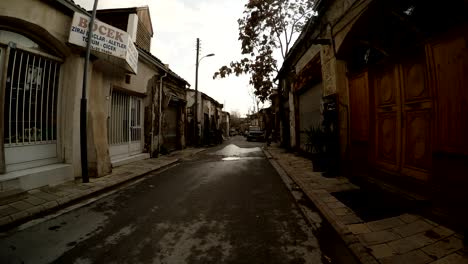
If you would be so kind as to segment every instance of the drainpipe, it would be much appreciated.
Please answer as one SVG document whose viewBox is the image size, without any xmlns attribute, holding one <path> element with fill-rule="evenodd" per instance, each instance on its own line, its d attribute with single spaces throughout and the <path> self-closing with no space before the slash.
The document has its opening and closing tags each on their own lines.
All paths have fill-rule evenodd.
<svg viewBox="0 0 468 264">
<path fill-rule="evenodd" d="M 162 116 L 162 94 L 163 84 L 163 78 L 167 77 L 167 72 L 165 72 L 165 75 L 161 76 L 160 79 L 160 86 L 158 100 L 159 108 L 158 133 L 158 157 L 160 154 L 161 138 L 161 134 Z"/>
</svg>

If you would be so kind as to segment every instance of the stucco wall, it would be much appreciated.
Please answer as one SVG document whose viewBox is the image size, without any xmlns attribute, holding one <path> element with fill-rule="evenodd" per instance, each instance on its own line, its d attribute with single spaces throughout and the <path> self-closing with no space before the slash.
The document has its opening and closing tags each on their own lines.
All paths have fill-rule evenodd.
<svg viewBox="0 0 468 264">
<path fill-rule="evenodd" d="M 61 68 L 61 76 L 59 98 L 60 123 L 59 127 L 60 131 L 59 149 L 61 149 L 60 154 L 64 162 L 73 165 L 74 176 L 78 178 L 81 174 L 80 138 L 79 136 L 80 126 L 80 103 L 82 87 L 84 58 L 80 57 L 77 55 L 72 55 L 67 57 Z"/>
<path fill-rule="evenodd" d="M 34 25 L 38 25 L 43 28 L 60 42 L 65 43 L 68 39 L 72 17 L 65 14 L 43 1 L 35 0 L 15 0 L 13 1 L 0 1 L 0 16 L 12 17 L 32 23 Z M 22 27 L 18 30 L 24 30 Z M 13 27 L 16 25 L 10 25 Z"/>
<path fill-rule="evenodd" d="M 136 92 L 142 94 L 146 94 L 148 87 L 148 82 L 152 77 L 158 73 L 158 72 L 148 65 L 139 60 L 138 65 L 138 73 L 135 75 L 130 73 L 130 84 L 125 83 L 125 76 L 126 74 L 119 69 L 114 70 L 116 74 L 114 78 L 113 84 L 127 90 Z M 109 66 L 107 67 L 118 67 L 116 66 Z"/>
<path fill-rule="evenodd" d="M 108 97 L 112 80 L 109 74 L 106 74 L 102 64 L 94 64 L 92 69 L 88 101 L 88 156 L 89 172 L 90 176 L 103 176 L 109 174 L 112 170 L 109 152 L 108 137 L 108 132 L 107 128 L 109 103 Z"/>
</svg>

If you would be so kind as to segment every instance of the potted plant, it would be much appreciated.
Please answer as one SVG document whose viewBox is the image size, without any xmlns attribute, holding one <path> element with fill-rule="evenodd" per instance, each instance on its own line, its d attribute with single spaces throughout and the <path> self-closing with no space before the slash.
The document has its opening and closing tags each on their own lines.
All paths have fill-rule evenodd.
<svg viewBox="0 0 468 264">
<path fill-rule="evenodd" d="M 326 167 L 327 161 L 326 163 L 325 147 L 326 137 L 325 133 L 320 125 L 315 125 L 317 126 L 312 126 L 308 129 L 305 130 L 307 138 L 307 147 L 312 163 L 313 167 L 313 171 L 320 172 L 326 171 Z"/>
</svg>

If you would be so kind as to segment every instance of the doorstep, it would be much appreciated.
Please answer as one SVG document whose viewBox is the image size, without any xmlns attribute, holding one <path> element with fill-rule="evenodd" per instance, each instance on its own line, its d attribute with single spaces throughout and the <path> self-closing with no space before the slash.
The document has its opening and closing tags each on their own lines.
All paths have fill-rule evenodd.
<svg viewBox="0 0 468 264">
<path fill-rule="evenodd" d="M 33 168 L 10 172 L 0 175 L 0 193 L 5 193 L 18 191 L 22 192 L 37 188 L 44 186 L 52 186 L 74 180 L 72 165 L 60 163 L 61 164 L 54 164 L 43 166 Z"/>
</svg>

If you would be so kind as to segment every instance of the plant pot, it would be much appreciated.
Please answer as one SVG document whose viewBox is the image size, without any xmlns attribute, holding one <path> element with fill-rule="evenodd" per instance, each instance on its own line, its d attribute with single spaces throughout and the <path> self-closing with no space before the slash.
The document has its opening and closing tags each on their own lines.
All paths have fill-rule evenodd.
<svg viewBox="0 0 468 264">
<path fill-rule="evenodd" d="M 313 169 L 314 172 L 323 172 L 327 170 L 327 161 L 325 155 L 322 153 L 313 153 L 315 154 L 311 154 L 311 157 Z"/>
</svg>

